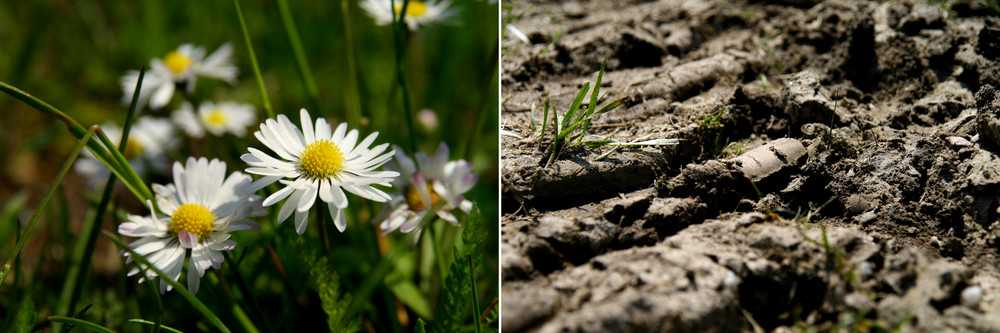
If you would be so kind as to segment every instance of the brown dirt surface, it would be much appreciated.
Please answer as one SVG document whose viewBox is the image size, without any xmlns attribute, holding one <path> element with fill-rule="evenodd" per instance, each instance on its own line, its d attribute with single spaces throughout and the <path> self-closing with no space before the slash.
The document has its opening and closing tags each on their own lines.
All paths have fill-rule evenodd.
<svg viewBox="0 0 1000 333">
<path fill-rule="evenodd" d="M 513 135 L 502 137 L 501 327 L 512 332 L 793 331 L 1000 331 L 1000 31 L 1000 16 L 978 1 L 670 1 L 531 1 L 513 1 L 504 15 L 531 43 L 507 41 L 502 56 L 502 128 Z M 553 150 L 552 113 L 545 133 L 541 133 L 546 96 L 558 116 L 564 114 L 585 82 L 593 83 L 605 59 L 599 106 L 623 97 L 623 105 L 595 118 L 582 140 L 682 139 L 677 146 L 590 148 L 567 140 L 550 166 L 544 167 Z"/>
</svg>

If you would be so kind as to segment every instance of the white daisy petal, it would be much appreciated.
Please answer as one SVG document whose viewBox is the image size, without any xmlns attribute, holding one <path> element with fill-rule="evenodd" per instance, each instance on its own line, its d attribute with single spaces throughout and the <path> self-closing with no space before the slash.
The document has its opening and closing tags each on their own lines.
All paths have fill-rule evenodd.
<svg viewBox="0 0 1000 333">
<path fill-rule="evenodd" d="M 300 234 L 304 234 L 307 224 L 308 210 L 304 211 L 297 211 L 295 214 L 295 224 L 296 232 Z"/>
<path fill-rule="evenodd" d="M 463 194 L 471 189 L 478 180 L 478 176 L 471 173 L 473 164 L 462 160 L 448 161 L 449 147 L 442 143 L 432 155 L 417 153 L 412 160 L 407 156 L 401 154 L 396 156 L 393 171 L 368 171 L 362 174 L 373 184 L 379 184 L 380 179 L 391 180 L 400 171 L 410 176 L 397 179 L 392 184 L 400 190 L 392 193 L 385 211 L 374 220 L 386 231 L 397 230 L 401 232 L 419 234 L 422 227 L 420 223 L 426 219 L 440 218 L 456 226 L 460 224 L 460 216 L 455 214 L 455 209 L 468 213 L 472 208 L 472 202 L 464 198 Z M 355 178 L 345 177 L 345 182 L 350 181 L 352 185 L 344 185 L 345 189 L 361 196 L 370 196 L 387 195 L 382 190 L 368 185 L 361 185 L 356 183 L 363 175 L 359 175 Z"/>
<path fill-rule="evenodd" d="M 197 270 L 194 265 L 195 261 L 193 256 L 188 264 L 187 283 L 189 291 L 194 294 L 198 291 L 200 283 L 200 275 L 194 274 Z"/>
<path fill-rule="evenodd" d="M 302 127 L 302 134 L 303 132 L 305 142 L 312 142 L 316 141 L 315 137 L 315 133 L 312 121 L 308 112 L 306 109 L 302 108 L 300 111 L 300 115 Z"/>
<path fill-rule="evenodd" d="M 299 200 L 300 201 L 305 191 L 303 190 L 295 190 L 288 199 L 283 203 L 278 215 L 278 219 L 279 223 L 287 219 L 299 204 Z"/>
<path fill-rule="evenodd" d="M 318 189 L 318 181 L 305 188 L 304 193 L 302 197 L 298 202 L 296 212 L 302 212 L 306 211 L 312 207 L 317 195 Z"/>
<path fill-rule="evenodd" d="M 254 230 L 257 225 L 246 218 L 267 214 L 260 206 L 259 197 L 245 190 L 252 187 L 250 176 L 236 171 L 226 176 L 226 164 L 216 159 L 190 157 L 185 165 L 174 163 L 174 183 L 166 185 L 153 184 L 158 206 L 168 208 L 173 212 L 161 219 L 153 212 L 151 217 L 130 216 L 129 221 L 119 225 L 119 233 L 126 236 L 142 236 L 129 245 L 138 254 L 146 256 L 151 264 L 161 269 L 164 275 L 160 276 L 148 269 L 139 282 L 159 277 L 161 292 L 172 290 L 166 279 L 179 280 L 186 262 L 188 268 L 186 279 L 191 293 L 197 292 L 201 278 L 208 267 L 219 268 L 224 258 L 220 251 L 232 250 L 236 245 L 228 232 L 240 230 Z M 130 276 L 140 271 L 137 267 L 129 271 Z M 152 202 L 147 201 L 147 205 L 152 209 Z"/>
<path fill-rule="evenodd" d="M 321 117 L 313 119 L 306 109 L 300 109 L 300 129 L 282 114 L 273 119 L 266 119 L 255 135 L 262 144 L 273 151 L 277 158 L 254 148 L 247 149 L 250 153 L 240 157 L 249 165 L 245 172 L 265 176 L 248 186 L 255 190 L 272 183 L 277 180 L 286 185 L 264 200 L 263 206 L 270 206 L 281 200 L 286 199 L 278 213 L 278 221 L 284 221 L 295 212 L 296 232 L 303 233 L 306 227 L 308 211 L 318 199 L 326 203 L 331 209 L 331 213 L 339 230 L 347 227 L 343 210 L 349 203 L 344 190 L 375 201 L 386 201 L 390 199 L 389 195 L 370 186 L 376 184 L 389 187 L 392 179 L 398 176 L 398 172 L 392 171 L 383 172 L 374 170 L 391 159 L 395 151 L 384 153 L 388 148 L 389 144 L 381 144 L 372 149 L 368 149 L 377 139 L 379 133 L 371 133 L 358 144 L 359 132 L 355 129 L 349 129 L 346 123 L 340 123 L 333 131 L 327 120 Z"/>
</svg>

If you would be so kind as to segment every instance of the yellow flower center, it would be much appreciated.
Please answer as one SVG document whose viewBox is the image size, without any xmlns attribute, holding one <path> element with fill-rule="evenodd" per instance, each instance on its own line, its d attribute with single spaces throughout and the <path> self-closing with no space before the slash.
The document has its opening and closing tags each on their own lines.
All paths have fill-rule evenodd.
<svg viewBox="0 0 1000 333">
<path fill-rule="evenodd" d="M 420 1 L 410 1 L 407 5 L 406 16 L 415 17 L 419 17 L 423 16 L 427 12 L 427 8 L 426 4 Z M 400 14 L 402 10 L 402 0 L 398 0 L 394 8 L 396 15 Z"/>
<path fill-rule="evenodd" d="M 344 157 L 341 151 L 335 144 L 324 139 L 320 139 L 308 145 L 300 156 L 299 171 L 308 178 L 317 179 L 326 179 L 338 173 L 343 169 Z"/>
<path fill-rule="evenodd" d="M 204 239 L 209 235 L 212 230 L 212 222 L 215 220 L 212 214 L 206 207 L 196 204 L 188 203 L 182 205 L 175 211 L 171 217 L 170 229 L 173 233 L 178 234 L 183 231 L 198 236 L 199 239 Z"/>
<path fill-rule="evenodd" d="M 141 143 L 136 140 L 129 138 L 127 141 L 124 153 L 123 154 L 126 159 L 130 160 L 138 156 L 143 152 L 144 148 Z"/>
<path fill-rule="evenodd" d="M 178 74 L 182 73 L 189 67 L 191 63 L 191 59 L 187 56 L 183 55 L 176 51 L 174 51 L 165 56 L 164 63 L 168 69 L 170 69 L 173 73 Z"/>
<path fill-rule="evenodd" d="M 216 126 L 222 126 L 226 124 L 227 118 L 226 114 L 220 109 L 214 109 L 207 112 L 203 118 L 205 122 L 209 125 Z"/>
<path fill-rule="evenodd" d="M 421 211 L 427 208 L 424 204 L 419 195 L 417 191 L 415 186 L 410 186 L 407 190 L 406 195 L 407 205 L 411 211 Z M 431 206 L 437 205 L 437 204 L 441 199 L 440 195 L 436 193 L 433 189 L 433 184 L 428 181 L 426 185 L 430 194 Z"/>
</svg>

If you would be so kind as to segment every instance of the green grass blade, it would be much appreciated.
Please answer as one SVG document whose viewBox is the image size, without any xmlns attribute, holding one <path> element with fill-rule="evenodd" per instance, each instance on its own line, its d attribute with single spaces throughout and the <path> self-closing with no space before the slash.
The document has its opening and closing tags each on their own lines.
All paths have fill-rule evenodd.
<svg viewBox="0 0 1000 333">
<path fill-rule="evenodd" d="M 113 147 L 117 147 L 106 135 L 99 127 L 95 135 L 109 150 L 113 158 L 121 165 L 125 166 L 122 170 L 121 176 L 123 176 L 122 180 L 124 185 L 134 192 L 138 192 L 141 194 L 137 196 L 141 201 L 152 200 L 154 197 L 150 189 L 145 184 L 145 183 L 130 165 L 121 152 Z"/>
<path fill-rule="evenodd" d="M 417 150 L 417 142 L 411 107 L 409 99 L 409 90 L 404 76 L 403 63 L 406 27 L 404 22 L 403 15 L 398 15 L 393 10 L 393 32 L 396 70 L 398 84 L 402 92 L 403 112 L 409 134 L 409 152 L 412 156 Z M 402 5 L 400 13 L 405 13 L 409 2 L 408 0 L 402 0 Z M 395 8 L 396 0 L 390 0 L 391 8 Z"/>
<path fill-rule="evenodd" d="M 562 122 L 562 127 L 565 128 L 572 122 L 580 120 L 578 119 L 574 120 L 574 118 L 578 118 L 576 114 L 582 102 L 590 88 L 590 83 L 586 82 L 581 88 L 577 95 L 574 99 L 569 109 L 565 115 Z"/>
<path fill-rule="evenodd" d="M 92 322 L 80 319 L 70 317 L 60 316 L 48 316 L 48 320 L 55 322 L 75 325 L 81 327 L 86 328 L 92 331 L 106 333 L 116 333 L 112 330 Z"/>
<path fill-rule="evenodd" d="M 360 127 L 362 118 L 361 99 L 358 80 L 358 72 L 355 58 L 353 36 L 351 27 L 350 4 L 349 0 L 341 0 L 342 18 L 344 26 L 344 33 L 347 57 L 348 77 L 348 81 L 350 92 L 350 99 L 351 103 L 350 107 L 353 118 L 353 124 Z"/>
<path fill-rule="evenodd" d="M 224 251 L 223 254 L 226 260 L 234 264 L 229 266 L 233 274 L 236 278 L 236 283 L 243 295 L 249 302 L 251 309 L 263 325 L 266 331 L 271 332 L 270 324 L 265 316 L 263 311 L 259 305 L 259 303 L 250 289 L 238 267 L 238 261 L 234 260 L 228 251 Z"/>
<path fill-rule="evenodd" d="M 154 326 L 154 327 L 158 324 L 155 322 L 149 321 L 142 319 L 129 319 L 128 322 L 132 323 L 136 323 L 145 325 Z M 175 333 L 184 333 L 179 330 L 165 325 L 160 324 L 159 327 L 164 330 L 168 332 Z"/>
<path fill-rule="evenodd" d="M 549 97 L 550 96 L 546 95 L 544 104 L 543 113 L 543 121 L 541 129 L 541 136 L 544 136 L 546 129 L 548 116 L 550 105 L 549 101 Z"/>
<path fill-rule="evenodd" d="M 472 254 L 467 255 L 470 270 L 469 268 L 469 274 L 470 283 L 472 290 L 472 303 L 473 311 L 472 316 L 475 323 L 476 331 L 478 333 L 482 333 L 482 329 L 479 317 L 480 312 L 479 307 L 478 292 L 476 286 L 476 281 L 475 270 L 476 266 L 473 261 Z"/>
<path fill-rule="evenodd" d="M 75 306 L 80 294 L 80 289 L 86 274 L 81 274 L 90 264 L 96 241 L 98 232 L 108 207 L 116 179 L 115 174 L 110 174 L 107 180 L 93 220 L 85 221 L 74 249 L 61 293 L 59 299 L 56 312 L 58 314 L 68 315 Z M 133 96 L 123 127 L 121 138 L 118 145 L 118 152 L 123 153 L 126 148 L 138 105 L 138 101 L 146 69 L 145 64 L 140 70 Z M 58 327 L 53 330 L 58 332 Z"/>
<path fill-rule="evenodd" d="M 588 106 L 588 110 L 587 115 L 593 115 L 598 101 L 599 93 L 600 88 L 606 64 L 606 58 L 602 63 L 600 68 L 598 77 L 595 84 L 594 89 L 591 95 L 590 102 Z"/>
<path fill-rule="evenodd" d="M 284 29 L 289 40 L 293 53 L 300 78 L 302 81 L 307 97 L 311 102 L 314 114 L 322 114 L 318 97 L 318 89 L 313 76 L 311 68 L 307 60 L 297 28 L 290 9 L 286 0 L 276 0 L 279 10 Z"/>
<path fill-rule="evenodd" d="M 86 306 L 76 314 L 73 318 L 81 319 L 84 315 L 92 306 L 92 304 L 89 304 Z M 75 325 L 68 325 L 66 326 L 60 330 L 64 333 L 69 333 Z M 57 330 L 52 330 L 55 331 Z"/>
<path fill-rule="evenodd" d="M 422 294 L 417 286 L 412 281 L 406 280 L 399 280 L 391 283 L 387 281 L 388 288 L 393 294 L 393 295 L 420 317 L 430 318 L 431 316 L 430 304 L 426 297 Z"/>
<path fill-rule="evenodd" d="M 253 324 L 253 323 L 242 308 L 238 304 L 234 302 L 232 306 L 232 311 L 234 316 L 241 325 L 244 332 L 251 333 L 259 333 L 259 331 Z"/>
<path fill-rule="evenodd" d="M 55 117 L 64 123 L 68 131 L 78 139 L 82 139 L 88 130 L 59 110 L 35 97 L 19 89 L 1 81 L 0 82 L 0 90 L 18 99 L 39 111 Z M 119 179 L 129 179 L 123 176 L 126 168 L 131 168 L 128 164 L 122 165 L 113 157 L 110 155 L 104 145 L 99 140 L 88 140 L 87 147 L 101 163 L 108 167 Z M 146 186 L 140 182 L 138 185 L 125 182 L 127 187 L 139 198 L 145 198 L 143 192 L 137 189 Z"/>
<path fill-rule="evenodd" d="M 75 146 L 61 168 L 52 184 L 47 191 L 35 211 L 32 215 L 26 228 L 17 243 L 11 255 L 3 266 L 2 272 L 0 272 L 0 283 L 5 281 L 14 259 L 17 258 L 25 243 L 29 237 L 36 223 L 44 211 L 47 204 L 54 194 L 86 143 L 90 140 L 97 126 L 91 128 Z"/>
<path fill-rule="evenodd" d="M 608 112 L 616 108 L 622 104 L 625 98 L 624 97 L 615 100 L 608 104 L 602 107 L 594 114 L 594 116 L 602 114 L 606 112 Z"/>
<path fill-rule="evenodd" d="M 3 207 L 0 211 L 0 244 L 10 244 L 7 239 L 14 239 L 18 233 L 14 229 L 19 225 L 18 220 L 18 214 L 23 211 L 28 197 L 28 193 L 26 189 L 23 189 L 18 192 L 9 198 L 7 202 L 3 204 Z"/>
<path fill-rule="evenodd" d="M 231 332 L 219 318 L 203 303 L 195 296 L 188 291 L 185 286 L 172 279 L 165 273 L 157 267 L 151 264 L 145 257 L 133 251 L 132 248 L 126 245 L 117 237 L 111 233 L 105 232 L 105 236 L 123 250 L 129 253 L 134 260 L 144 268 L 153 270 L 161 280 L 172 286 L 174 290 L 186 300 L 214 326 L 223 332 L 227 333 Z M 156 283 L 153 281 L 146 281 L 149 283 Z"/>
<path fill-rule="evenodd" d="M 35 307 L 34 302 L 29 295 L 24 295 L 16 304 L 14 308 L 8 310 L 13 310 L 13 319 L 10 327 L 4 327 L 5 329 L 9 329 L 13 332 L 21 333 L 22 332 L 26 333 L 31 332 L 35 324 L 36 317 L 35 316 Z"/>
<path fill-rule="evenodd" d="M 599 74 L 594 87 L 590 100 L 586 114 L 587 117 L 593 117 L 599 97 L 599 92 L 605 68 L 606 63 L 606 59 L 605 59 L 600 69 Z M 590 120 L 586 120 L 582 128 L 578 143 L 582 141 L 584 135 L 589 127 L 591 122 Z"/>
<path fill-rule="evenodd" d="M 247 26 L 245 21 L 243 12 L 240 5 L 239 0 L 233 0 L 233 1 L 247 48 L 251 62 L 251 66 L 254 72 L 257 84 L 261 94 L 262 102 L 268 118 L 274 118 L 276 117 L 268 97 L 267 91 L 261 74 L 260 69 L 253 47 Z"/>
</svg>

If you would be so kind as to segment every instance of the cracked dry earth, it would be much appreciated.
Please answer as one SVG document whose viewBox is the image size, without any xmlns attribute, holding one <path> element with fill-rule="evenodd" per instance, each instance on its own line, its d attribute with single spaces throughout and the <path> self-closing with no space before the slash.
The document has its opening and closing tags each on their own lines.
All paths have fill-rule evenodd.
<svg viewBox="0 0 1000 333">
<path fill-rule="evenodd" d="M 1000 209 L 1000 17 L 977 1 L 605 1 L 512 1 L 510 15 L 524 13 L 511 22 L 530 39 L 504 48 L 502 128 L 517 135 L 502 137 L 502 328 L 514 332 L 781 331 L 819 330 L 852 331 L 1000 331 Z M 561 115 L 584 82 L 593 82 L 603 60 L 608 61 L 601 88 L 604 103 L 624 96 L 624 105 L 597 117 L 584 139 L 680 138 L 680 145 L 618 150 L 599 160 L 605 149 L 568 147 L 549 168 L 543 168 L 552 133 L 540 137 L 541 107 L 546 95 Z M 531 129 L 531 104 L 539 105 Z"/>
</svg>

